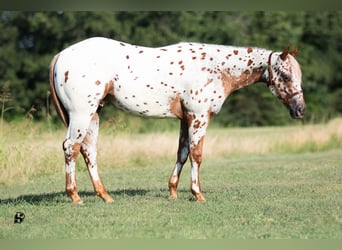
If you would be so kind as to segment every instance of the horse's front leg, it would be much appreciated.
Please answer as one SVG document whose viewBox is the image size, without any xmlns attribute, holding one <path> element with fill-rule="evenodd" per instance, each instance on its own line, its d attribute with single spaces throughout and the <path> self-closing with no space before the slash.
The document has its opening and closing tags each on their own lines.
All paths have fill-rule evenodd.
<svg viewBox="0 0 342 250">
<path fill-rule="evenodd" d="M 189 139 L 188 122 L 186 118 L 182 118 L 184 119 L 181 119 L 180 127 L 179 142 L 177 156 L 177 161 L 174 169 L 170 177 L 168 187 L 169 185 L 170 197 L 172 199 L 176 199 L 178 195 L 177 194 L 177 189 L 180 176 L 183 167 L 188 157 L 189 153 Z"/>
<path fill-rule="evenodd" d="M 189 128 L 189 138 L 190 146 L 189 144 L 190 154 L 189 152 L 191 163 L 191 192 L 196 198 L 197 202 L 204 202 L 205 199 L 201 191 L 200 181 L 200 177 L 199 172 L 202 160 L 203 146 L 205 136 L 207 127 L 209 123 L 209 117 L 206 115 L 194 116 L 196 115 L 190 115 L 189 118 L 191 120 Z"/>
<path fill-rule="evenodd" d="M 197 201 L 199 202 L 203 202 L 206 200 L 205 199 L 201 191 L 200 181 L 200 177 L 199 173 L 202 160 L 202 154 L 204 138 L 204 134 L 199 140 L 197 143 L 192 143 L 194 144 L 190 146 L 190 150 L 191 170 L 191 191 L 194 196 L 195 196 Z"/>
</svg>

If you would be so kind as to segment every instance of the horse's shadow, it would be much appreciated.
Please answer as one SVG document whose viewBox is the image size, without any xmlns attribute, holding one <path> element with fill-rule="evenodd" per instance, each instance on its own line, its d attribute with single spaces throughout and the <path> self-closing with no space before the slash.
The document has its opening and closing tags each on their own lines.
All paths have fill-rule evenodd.
<svg viewBox="0 0 342 250">
<path fill-rule="evenodd" d="M 12 198 L 0 199 L 0 206 L 8 205 L 9 204 L 14 205 L 19 204 L 26 203 L 34 205 L 45 204 L 51 204 L 70 203 L 70 199 L 69 199 L 64 191 L 57 192 L 38 194 L 28 194 L 22 195 Z M 143 197 L 152 193 L 152 196 L 159 198 L 168 198 L 168 190 L 164 189 L 161 189 L 160 192 L 155 192 L 154 190 L 144 189 L 123 189 L 109 192 L 115 201 L 115 197 Z M 92 200 L 92 197 L 96 197 L 96 193 L 89 191 L 80 191 L 79 194 L 82 199 L 87 200 Z M 180 189 L 179 192 L 183 192 Z"/>
</svg>

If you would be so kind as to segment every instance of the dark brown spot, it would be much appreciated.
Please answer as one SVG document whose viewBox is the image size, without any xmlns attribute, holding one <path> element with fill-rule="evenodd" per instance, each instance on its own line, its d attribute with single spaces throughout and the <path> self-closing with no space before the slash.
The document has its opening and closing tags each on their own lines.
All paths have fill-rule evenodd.
<svg viewBox="0 0 342 250">
<path fill-rule="evenodd" d="M 250 58 L 247 64 L 247 66 L 250 66 L 253 62 Z"/>
<path fill-rule="evenodd" d="M 200 122 L 201 124 L 200 120 L 195 120 L 194 123 L 193 128 L 198 129 L 200 126 Z"/>
<path fill-rule="evenodd" d="M 250 53 L 254 50 L 250 47 L 248 48 L 247 49 L 247 53 Z"/>
<path fill-rule="evenodd" d="M 129 55 L 126 55 L 126 59 L 129 59 Z"/>
<path fill-rule="evenodd" d="M 208 79 L 207 83 L 203 86 L 205 87 L 214 81 L 213 77 L 212 79 L 211 77 L 210 79 Z"/>
<path fill-rule="evenodd" d="M 96 85 L 100 85 L 101 83 L 98 79 L 95 83 Z"/>
<path fill-rule="evenodd" d="M 204 60 L 206 56 L 206 54 L 207 53 L 203 52 L 200 54 L 202 55 L 201 59 Z"/>
<path fill-rule="evenodd" d="M 238 54 L 238 50 L 234 50 L 233 52 L 236 56 Z"/>
<path fill-rule="evenodd" d="M 68 79 L 68 77 L 69 71 L 66 71 L 64 75 L 65 77 L 64 82 L 67 83 Z"/>
</svg>

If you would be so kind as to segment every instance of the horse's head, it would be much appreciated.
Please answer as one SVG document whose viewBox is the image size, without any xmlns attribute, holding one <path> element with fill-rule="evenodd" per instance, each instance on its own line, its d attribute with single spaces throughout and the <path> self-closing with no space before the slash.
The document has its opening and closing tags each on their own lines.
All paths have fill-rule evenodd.
<svg viewBox="0 0 342 250">
<path fill-rule="evenodd" d="M 300 67 L 298 63 L 295 58 L 298 51 L 298 48 L 289 53 L 289 46 L 284 49 L 284 52 L 279 52 L 271 53 L 269 57 L 268 64 L 268 79 L 267 83 L 269 88 L 273 94 L 277 96 L 280 100 L 289 110 L 292 118 L 303 118 L 305 112 L 306 106 L 304 99 L 303 92 L 301 87 L 302 75 Z"/>
</svg>

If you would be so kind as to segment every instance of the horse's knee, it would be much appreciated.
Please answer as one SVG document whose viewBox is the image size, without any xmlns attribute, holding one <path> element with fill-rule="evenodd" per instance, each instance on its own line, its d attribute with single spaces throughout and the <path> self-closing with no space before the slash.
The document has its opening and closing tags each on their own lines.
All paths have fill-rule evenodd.
<svg viewBox="0 0 342 250">
<path fill-rule="evenodd" d="M 192 147 L 191 146 L 190 153 L 191 159 L 197 163 L 198 164 L 200 164 L 202 161 L 202 153 L 203 147 L 204 135 L 198 142 L 197 144 Z"/>
<path fill-rule="evenodd" d="M 194 147 L 191 151 L 190 153 L 191 157 L 191 159 L 197 163 L 198 164 L 200 164 L 202 161 L 202 148 L 196 147 Z"/>
</svg>

